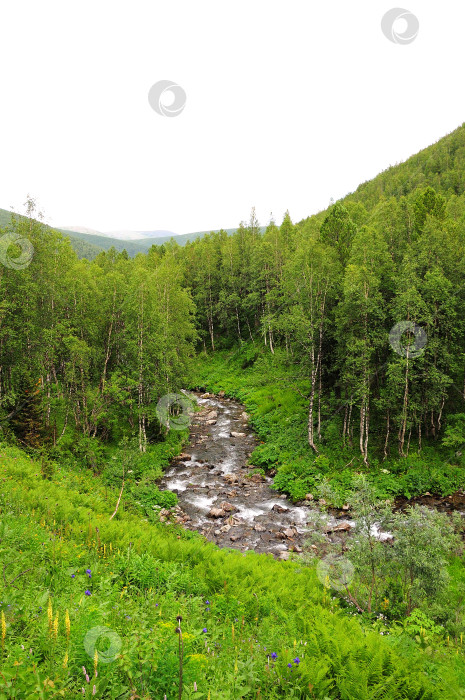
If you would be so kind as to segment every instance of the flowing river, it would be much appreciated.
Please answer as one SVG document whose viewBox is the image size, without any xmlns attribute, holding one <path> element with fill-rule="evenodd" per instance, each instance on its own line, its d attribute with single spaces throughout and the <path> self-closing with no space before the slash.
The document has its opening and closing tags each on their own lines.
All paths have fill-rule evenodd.
<svg viewBox="0 0 465 700">
<path fill-rule="evenodd" d="M 178 497 L 176 521 L 185 527 L 197 531 L 221 547 L 230 547 L 245 551 L 266 552 L 280 558 L 287 558 L 290 551 L 301 552 L 308 521 L 317 516 L 324 521 L 324 530 L 332 541 L 344 541 L 341 537 L 352 525 L 344 513 L 322 514 L 310 503 L 293 505 L 285 496 L 271 489 L 272 478 L 253 473 L 253 468 L 247 466 L 248 460 L 258 441 L 247 423 L 248 417 L 240 403 L 230 399 L 209 394 L 196 394 L 201 411 L 195 413 L 190 428 L 190 451 L 179 456 L 166 471 L 159 485 L 176 493 Z"/>
</svg>

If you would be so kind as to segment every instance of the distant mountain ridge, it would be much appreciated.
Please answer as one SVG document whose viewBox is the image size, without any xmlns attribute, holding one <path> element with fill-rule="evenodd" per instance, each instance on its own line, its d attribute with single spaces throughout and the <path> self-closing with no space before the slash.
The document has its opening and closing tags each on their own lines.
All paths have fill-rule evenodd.
<svg viewBox="0 0 465 700">
<path fill-rule="evenodd" d="M 80 233 L 101 236 L 121 240 L 138 240 L 146 238 L 175 237 L 178 235 L 171 231 L 167 230 L 161 230 L 139 231 L 127 230 L 103 232 L 94 229 L 78 226 L 63 226 L 58 230 L 68 231 L 72 233 Z"/>
<path fill-rule="evenodd" d="M 73 229 L 52 227 L 45 225 L 50 229 L 56 230 L 69 239 L 78 256 L 92 260 L 101 252 L 113 248 L 119 252 L 126 250 L 129 256 L 133 257 L 139 253 L 147 253 L 152 245 L 161 245 L 173 239 L 178 245 L 182 246 L 189 242 L 212 231 L 201 231 L 185 234 L 175 234 L 169 231 L 160 230 L 146 231 L 118 232 L 112 233 L 130 233 L 142 236 L 132 240 L 114 237 L 107 234 L 83 227 L 77 227 Z M 8 225 L 11 220 L 12 212 L 0 208 L 0 229 Z M 233 235 L 237 228 L 224 229 L 228 235 Z M 14 216 L 23 216 L 21 213 Z"/>
</svg>

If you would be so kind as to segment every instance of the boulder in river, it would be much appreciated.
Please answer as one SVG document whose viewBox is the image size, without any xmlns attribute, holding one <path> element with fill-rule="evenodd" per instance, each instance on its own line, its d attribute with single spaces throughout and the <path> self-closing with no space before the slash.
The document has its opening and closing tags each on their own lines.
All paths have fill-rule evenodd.
<svg viewBox="0 0 465 700">
<path fill-rule="evenodd" d="M 231 530 L 231 525 L 227 523 L 228 524 L 226 524 L 220 528 L 220 532 L 225 533 L 229 532 L 230 528 Z"/>
<path fill-rule="evenodd" d="M 234 511 L 237 510 L 236 506 L 226 501 L 225 501 L 220 504 L 220 508 L 225 511 L 228 512 Z"/>
<path fill-rule="evenodd" d="M 283 533 L 287 538 L 292 538 L 294 537 L 296 533 L 295 530 L 291 528 L 288 528 L 284 530 Z"/>
<path fill-rule="evenodd" d="M 208 517 L 215 518 L 220 518 L 225 517 L 226 513 L 223 509 L 219 508 L 211 508 L 209 512 L 208 513 Z"/>
<path fill-rule="evenodd" d="M 205 417 L 206 420 L 210 420 L 217 419 L 218 415 L 218 412 L 215 410 L 213 410 L 209 412 L 208 413 Z"/>
<path fill-rule="evenodd" d="M 267 529 L 260 524 L 258 523 L 254 526 L 254 530 L 258 532 L 265 532 L 266 530 Z"/>
<path fill-rule="evenodd" d="M 279 554 L 279 559 L 284 560 L 288 560 L 289 558 L 289 552 L 287 551 L 281 551 Z"/>
<path fill-rule="evenodd" d="M 186 460 L 187 461 L 191 460 L 191 455 L 186 453 L 180 453 L 182 454 L 178 455 L 176 459 L 182 461 Z"/>
<path fill-rule="evenodd" d="M 219 397 L 222 398 L 226 395 L 225 394 L 224 390 L 221 390 L 218 394 Z"/>
<path fill-rule="evenodd" d="M 226 474 L 224 477 L 224 479 L 227 483 L 232 484 L 237 483 L 238 481 L 238 477 L 234 474 Z"/>
<path fill-rule="evenodd" d="M 288 508 L 285 507 L 279 504 L 274 504 L 272 508 L 273 511 L 280 513 L 284 513 L 288 511 Z"/>
<path fill-rule="evenodd" d="M 314 500 L 314 498 L 313 494 L 309 493 L 307 495 L 306 493 L 305 500 L 309 501 Z"/>
<path fill-rule="evenodd" d="M 215 425 L 217 422 L 217 420 L 215 419 L 211 419 L 206 421 L 206 425 Z"/>
<path fill-rule="evenodd" d="M 246 433 L 241 432 L 231 431 L 230 434 L 231 437 L 236 438 L 241 438 L 246 437 Z"/>
</svg>

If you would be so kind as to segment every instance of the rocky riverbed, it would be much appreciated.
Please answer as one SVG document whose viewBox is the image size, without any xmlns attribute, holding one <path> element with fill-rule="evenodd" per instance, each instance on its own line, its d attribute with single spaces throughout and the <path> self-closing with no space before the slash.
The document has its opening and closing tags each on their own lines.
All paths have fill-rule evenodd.
<svg viewBox="0 0 465 700">
<path fill-rule="evenodd" d="M 301 552 L 309 521 L 313 524 L 315 518 L 324 519 L 323 529 L 330 540 L 343 542 L 345 533 L 351 529 L 352 523 L 346 519 L 346 513 L 321 514 L 311 503 L 293 505 L 285 496 L 271 489 L 272 478 L 254 473 L 253 467 L 247 466 L 249 458 L 258 441 L 248 425 L 248 417 L 240 403 L 220 395 L 196 394 L 201 411 L 195 413 L 191 424 L 190 447 L 171 464 L 160 483 L 160 487 L 169 489 L 177 494 L 179 503 L 173 519 L 187 528 L 197 531 L 221 547 L 231 547 L 244 551 L 251 550 L 270 553 L 279 558 L 287 558 L 290 551 Z M 167 511 L 162 511 L 161 520 L 173 517 Z"/>
</svg>

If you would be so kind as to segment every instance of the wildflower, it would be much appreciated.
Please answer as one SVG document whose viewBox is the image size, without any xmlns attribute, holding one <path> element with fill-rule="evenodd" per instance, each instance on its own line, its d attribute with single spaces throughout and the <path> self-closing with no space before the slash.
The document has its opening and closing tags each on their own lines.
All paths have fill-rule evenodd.
<svg viewBox="0 0 465 700">
<path fill-rule="evenodd" d="M 277 654 L 276 652 L 272 652 L 271 657 L 273 659 L 277 659 Z"/>
<path fill-rule="evenodd" d="M 86 678 L 86 682 L 89 683 L 90 681 L 90 679 L 87 673 L 85 677 Z"/>
<path fill-rule="evenodd" d="M 88 590 L 86 590 L 85 593 L 86 596 L 91 596 L 91 592 Z"/>
<path fill-rule="evenodd" d="M 194 684 L 194 692 L 197 692 L 197 685 L 195 681 Z"/>
<path fill-rule="evenodd" d="M 74 573 L 70 575 L 72 576 L 70 577 L 75 578 L 75 574 Z"/>
<path fill-rule="evenodd" d="M 66 609 L 65 614 L 65 621 L 66 635 L 69 641 L 70 631 L 70 621 L 68 609 Z"/>
<path fill-rule="evenodd" d="M 288 663 L 287 666 L 290 668 L 292 668 L 292 663 Z"/>
<path fill-rule="evenodd" d="M 58 623 L 59 615 L 58 611 L 57 611 L 53 624 L 53 629 L 54 637 L 57 638 L 58 630 Z"/>
<path fill-rule="evenodd" d="M 206 606 L 207 605 L 210 605 L 210 601 L 206 600 L 208 601 L 205 601 Z"/>
<path fill-rule="evenodd" d="M 86 675 L 87 673 L 85 666 L 82 666 L 83 674 Z"/>
<path fill-rule="evenodd" d="M 94 674 L 97 670 L 98 660 L 98 654 L 97 649 L 95 649 L 94 658 Z"/>
<path fill-rule="evenodd" d="M 94 683 L 93 688 L 92 695 L 95 695 L 97 691 L 96 690 L 96 686 Z"/>
<path fill-rule="evenodd" d="M 68 652 L 66 652 L 64 657 L 63 664 L 63 668 L 66 668 L 68 663 Z"/>
<path fill-rule="evenodd" d="M 3 649 L 5 641 L 6 633 L 6 623 L 5 616 L 3 611 L 2 609 L 1 616 L 1 631 L 2 629 L 1 636 L 1 641 L 2 649 Z"/>
<path fill-rule="evenodd" d="M 87 573 L 90 579 L 91 577 L 91 569 L 86 569 L 85 573 Z"/>
<path fill-rule="evenodd" d="M 202 632 L 205 633 L 207 633 L 207 628 L 203 628 Z"/>
<path fill-rule="evenodd" d="M 296 657 L 293 661 L 294 663 L 298 665 L 300 662 L 300 661 L 299 657 Z"/>
</svg>

